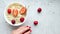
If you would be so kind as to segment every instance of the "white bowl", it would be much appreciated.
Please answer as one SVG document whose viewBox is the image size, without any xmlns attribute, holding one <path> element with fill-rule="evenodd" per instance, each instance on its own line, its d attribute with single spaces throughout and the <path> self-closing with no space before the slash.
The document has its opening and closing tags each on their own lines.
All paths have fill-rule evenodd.
<svg viewBox="0 0 60 34">
<path fill-rule="evenodd" d="M 13 26 L 18 26 L 23 24 L 24 23 L 25 23 L 26 17 L 25 15 L 25 19 L 24 22 L 20 23 L 16 24 L 12 24 L 8 19 L 5 13 L 6 13 L 7 9 L 7 7 L 11 4 L 14 4 L 12 3 L 10 3 L 10 4 L 9 3 L 5 9 L 4 13 L 4 17 L 8 24 L 12 25 Z M 25 5 L 20 3 L 18 4 L 20 4 L 24 6 L 25 8 Z M 18 2 L 14 2 L 14 3 L 18 3 Z M 26 14 L 27 14 L 27 13 L 26 12 Z"/>
</svg>

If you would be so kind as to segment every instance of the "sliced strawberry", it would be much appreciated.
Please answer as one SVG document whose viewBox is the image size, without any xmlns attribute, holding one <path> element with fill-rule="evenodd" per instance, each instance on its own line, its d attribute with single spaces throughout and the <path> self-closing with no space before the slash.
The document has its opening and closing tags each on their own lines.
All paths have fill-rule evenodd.
<svg viewBox="0 0 60 34">
<path fill-rule="evenodd" d="M 20 11 L 20 14 L 25 14 L 27 10 L 25 7 L 22 7 Z"/>
<path fill-rule="evenodd" d="M 18 15 L 18 10 L 17 9 L 13 9 L 12 15 L 15 17 Z"/>
</svg>

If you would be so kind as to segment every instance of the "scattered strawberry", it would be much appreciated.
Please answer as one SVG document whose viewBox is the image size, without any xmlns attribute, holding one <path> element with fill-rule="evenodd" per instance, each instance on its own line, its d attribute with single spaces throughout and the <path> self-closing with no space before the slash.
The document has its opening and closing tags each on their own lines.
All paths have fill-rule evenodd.
<svg viewBox="0 0 60 34">
<path fill-rule="evenodd" d="M 15 24 L 15 20 L 11 20 L 11 23 L 14 24 Z"/>
<path fill-rule="evenodd" d="M 7 10 L 8 14 L 11 14 L 11 9 L 10 8 Z"/>
<path fill-rule="evenodd" d="M 24 18 L 22 16 L 20 19 L 20 22 L 23 22 L 24 20 Z"/>
<path fill-rule="evenodd" d="M 40 8 L 37 9 L 38 13 L 39 13 L 43 10 Z"/>
<path fill-rule="evenodd" d="M 34 21 L 34 25 L 37 25 L 38 23 L 38 21 Z"/>
</svg>

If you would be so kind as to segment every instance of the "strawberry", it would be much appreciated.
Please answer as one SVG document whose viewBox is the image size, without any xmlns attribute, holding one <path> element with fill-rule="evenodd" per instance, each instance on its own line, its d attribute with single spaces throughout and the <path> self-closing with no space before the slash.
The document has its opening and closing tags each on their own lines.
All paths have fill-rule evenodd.
<svg viewBox="0 0 60 34">
<path fill-rule="evenodd" d="M 10 8 L 7 10 L 8 14 L 11 14 L 11 9 Z"/>
<path fill-rule="evenodd" d="M 24 18 L 22 16 L 20 19 L 20 22 L 23 22 L 24 20 Z"/>
<path fill-rule="evenodd" d="M 13 9 L 12 15 L 15 17 L 18 15 L 18 10 L 17 9 Z"/>
<path fill-rule="evenodd" d="M 22 7 L 20 11 L 20 14 L 25 14 L 27 10 L 25 7 Z"/>
<path fill-rule="evenodd" d="M 15 20 L 11 20 L 11 23 L 14 24 L 15 24 Z"/>
<path fill-rule="evenodd" d="M 43 10 L 40 8 L 37 9 L 38 13 L 39 13 Z"/>
<path fill-rule="evenodd" d="M 37 25 L 38 23 L 38 21 L 34 21 L 34 25 Z"/>
</svg>

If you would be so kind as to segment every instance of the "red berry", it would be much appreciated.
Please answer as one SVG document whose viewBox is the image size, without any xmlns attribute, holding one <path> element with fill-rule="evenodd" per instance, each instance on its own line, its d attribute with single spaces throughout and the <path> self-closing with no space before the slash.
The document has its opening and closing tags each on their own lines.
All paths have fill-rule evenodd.
<svg viewBox="0 0 60 34">
<path fill-rule="evenodd" d="M 24 18 L 22 16 L 20 19 L 20 22 L 23 22 L 24 20 Z"/>
<path fill-rule="evenodd" d="M 38 13 L 39 13 L 43 10 L 40 8 L 37 9 Z"/>
<path fill-rule="evenodd" d="M 15 24 L 15 20 L 11 20 L 11 23 L 14 24 Z"/>
<path fill-rule="evenodd" d="M 37 25 L 38 23 L 38 21 L 34 21 L 34 25 Z"/>
<path fill-rule="evenodd" d="M 11 9 L 9 9 L 7 10 L 8 14 L 11 14 Z"/>
</svg>

